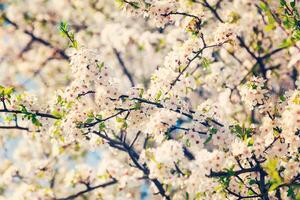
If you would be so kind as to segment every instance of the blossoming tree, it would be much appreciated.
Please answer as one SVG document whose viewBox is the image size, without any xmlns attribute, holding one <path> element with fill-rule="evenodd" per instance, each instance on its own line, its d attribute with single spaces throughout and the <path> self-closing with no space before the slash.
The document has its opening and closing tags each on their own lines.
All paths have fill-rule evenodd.
<svg viewBox="0 0 300 200">
<path fill-rule="evenodd" d="M 0 67 L 0 140 L 1 144 L 0 159 L 0 199 L 61 199 L 144 199 L 189 200 L 257 199 L 268 200 L 300 199 L 300 33 L 300 7 L 297 0 L 93 0 L 86 1 L 77 0 L 8 0 L 0 3 L 1 40 Z"/>
</svg>

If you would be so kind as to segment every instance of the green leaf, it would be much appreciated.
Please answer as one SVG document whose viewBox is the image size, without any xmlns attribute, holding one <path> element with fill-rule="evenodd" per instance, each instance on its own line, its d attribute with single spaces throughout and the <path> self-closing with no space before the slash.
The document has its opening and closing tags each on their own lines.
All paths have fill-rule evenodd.
<svg viewBox="0 0 300 200">
<path fill-rule="evenodd" d="M 119 4 L 120 7 L 123 7 L 125 3 L 123 0 L 115 0 L 116 3 Z"/>
<path fill-rule="evenodd" d="M 119 117 L 116 117 L 116 121 L 119 123 L 123 123 L 124 121 L 124 119 Z"/>
<path fill-rule="evenodd" d="M 234 166 L 231 167 L 226 169 L 226 171 L 229 175 L 230 176 L 234 176 L 234 170 L 233 172 Z"/>
<path fill-rule="evenodd" d="M 230 181 L 230 177 L 224 176 L 223 176 L 219 178 L 219 181 L 223 187 L 223 188 L 227 188 L 229 185 Z"/>
<path fill-rule="evenodd" d="M 104 62 L 100 63 L 101 64 L 97 63 L 97 68 L 99 69 L 100 73 L 101 71 L 104 66 Z"/>
<path fill-rule="evenodd" d="M 142 98 L 144 93 L 144 89 L 142 88 L 140 88 L 139 91 L 139 97 Z"/>
<path fill-rule="evenodd" d="M 201 64 L 204 69 L 208 69 L 211 63 L 212 62 L 208 59 L 204 57 L 203 59 L 202 57 L 202 61 Z"/>
<path fill-rule="evenodd" d="M 263 2 L 260 2 L 259 5 L 259 6 L 265 13 L 268 9 L 267 5 Z"/>
<path fill-rule="evenodd" d="M 124 122 L 121 127 L 122 130 L 123 128 L 123 130 L 128 128 L 128 125 L 126 121 L 124 119 Z"/>
<path fill-rule="evenodd" d="M 133 109 L 136 110 L 142 109 L 141 108 L 141 102 L 135 102 L 134 106 L 133 104 Z"/>
<path fill-rule="evenodd" d="M 252 185 L 256 184 L 256 180 L 254 179 L 252 179 L 249 181 L 249 185 Z"/>
<path fill-rule="evenodd" d="M 100 122 L 98 127 L 99 129 L 99 131 L 104 131 L 106 127 L 104 122 Z"/>
<path fill-rule="evenodd" d="M 14 91 L 14 88 L 12 87 L 7 87 L 9 88 L 5 88 L 4 91 L 4 95 L 10 96 Z"/>
<path fill-rule="evenodd" d="M 201 200 L 201 193 L 199 192 L 197 192 L 195 196 L 195 199 L 193 200 Z"/>
<path fill-rule="evenodd" d="M 279 46 L 279 48 L 285 48 L 289 47 L 293 45 L 293 40 L 292 42 L 291 38 L 287 38 L 286 40 L 285 38 Z"/>
<path fill-rule="evenodd" d="M 63 102 L 63 100 L 61 96 L 59 94 L 57 98 L 57 103 L 60 104 L 64 103 Z"/>
<path fill-rule="evenodd" d="M 246 139 L 247 143 L 247 146 L 253 146 L 254 142 L 254 141 L 253 137 L 248 138 Z M 246 134 L 246 136 L 247 136 L 247 135 Z"/>
<path fill-rule="evenodd" d="M 23 114 L 27 114 L 28 112 L 25 106 L 21 105 L 20 104 L 19 109 Z"/>
<path fill-rule="evenodd" d="M 160 90 L 159 90 L 155 97 L 155 102 L 158 102 L 160 99 L 162 95 L 162 91 Z"/>
<path fill-rule="evenodd" d="M 133 8 L 138 9 L 141 7 L 139 5 L 138 2 L 131 2 L 130 4 Z"/>
<path fill-rule="evenodd" d="M 241 127 L 241 126 L 237 124 L 238 125 L 234 125 L 231 129 L 231 132 L 237 135 L 237 136 L 245 141 L 249 140 L 247 139 L 250 138 L 253 131 L 251 128 Z M 250 141 L 249 141 L 250 143 L 252 142 Z"/>
<path fill-rule="evenodd" d="M 240 137 L 244 136 L 243 135 L 243 130 L 241 126 L 239 125 L 235 125 L 233 131 L 235 133 Z"/>
<path fill-rule="evenodd" d="M 10 97 L 13 92 L 14 92 L 14 88 L 12 87 L 8 87 L 6 88 L 0 85 L 0 95 L 1 97 L 5 96 Z"/>
<path fill-rule="evenodd" d="M 52 111 L 51 114 L 58 118 L 62 118 L 63 116 L 64 115 L 60 112 L 55 110 L 56 111 Z"/>
<path fill-rule="evenodd" d="M 295 194 L 294 191 L 292 187 L 289 187 L 287 191 L 287 195 L 288 197 L 292 197 L 296 195 Z"/>
<path fill-rule="evenodd" d="M 35 114 L 31 114 L 30 118 L 31 116 L 31 120 L 34 125 L 39 127 L 42 126 L 41 122 L 38 120 L 36 115 Z"/>
<path fill-rule="evenodd" d="M 231 12 L 229 15 L 230 19 L 229 23 L 235 23 L 239 21 L 241 17 L 237 12 Z"/>
<path fill-rule="evenodd" d="M 91 123 L 92 121 L 93 123 L 94 117 L 90 117 L 86 119 L 85 122 L 87 124 Z"/>
<path fill-rule="evenodd" d="M 77 40 L 74 40 L 72 43 L 71 47 L 75 47 L 73 48 L 78 49 L 78 44 Z"/>
<path fill-rule="evenodd" d="M 217 129 L 213 127 L 212 126 L 209 130 L 210 133 L 212 134 L 216 134 L 218 130 L 219 129 Z"/>
<path fill-rule="evenodd" d="M 275 24 L 270 24 L 272 23 L 268 24 L 269 25 L 265 26 L 265 31 L 268 32 L 272 30 L 276 29 L 276 28 Z"/>
<path fill-rule="evenodd" d="M 185 145 L 186 147 L 190 147 L 191 145 L 191 143 L 189 139 L 186 139 L 185 141 Z"/>
<path fill-rule="evenodd" d="M 185 68 L 185 66 L 181 65 L 179 67 L 179 73 L 183 72 L 183 71 Z"/>
<path fill-rule="evenodd" d="M 60 32 L 60 33 L 63 37 L 67 37 L 67 33 L 69 30 L 68 29 L 68 25 L 66 21 L 63 21 L 59 23 L 59 27 L 58 28 Z"/>
<path fill-rule="evenodd" d="M 298 41 L 300 40 L 300 30 L 297 30 L 293 33 L 292 38 L 293 40 Z M 300 20 L 299 23 L 300 24 Z M 300 26 L 300 25 L 299 25 L 299 26 Z"/>
<path fill-rule="evenodd" d="M 63 21 L 59 23 L 59 27 L 58 28 L 60 32 L 60 34 L 64 37 L 68 38 L 70 41 L 70 47 L 76 48 L 77 50 L 78 46 L 78 42 L 75 39 L 74 33 L 69 30 L 69 27 L 66 21 Z"/>
<path fill-rule="evenodd" d="M 102 120 L 102 115 L 101 114 L 97 114 L 96 117 L 97 120 Z"/>
<path fill-rule="evenodd" d="M 210 142 L 212 138 L 212 134 L 211 133 L 205 141 L 204 144 L 206 144 Z"/>
<path fill-rule="evenodd" d="M 4 120 L 7 121 L 11 121 L 15 119 L 14 115 L 9 115 L 5 117 Z"/>
<path fill-rule="evenodd" d="M 187 191 L 185 194 L 185 200 L 189 200 L 189 193 Z"/>
<path fill-rule="evenodd" d="M 264 168 L 270 177 L 271 178 L 270 183 L 271 183 L 271 187 L 269 189 L 270 191 L 274 191 L 282 182 L 282 178 L 281 178 L 277 169 L 278 161 L 278 159 L 270 159 L 265 163 Z"/>
<path fill-rule="evenodd" d="M 284 95 L 280 95 L 279 97 L 281 101 L 282 102 L 286 101 L 286 99 Z"/>
<path fill-rule="evenodd" d="M 290 6 L 293 8 L 295 8 L 296 2 L 295 4 L 295 0 L 290 2 Z"/>
<path fill-rule="evenodd" d="M 285 6 L 286 5 L 286 1 L 284 0 L 280 0 L 280 4 L 281 6 Z"/>
</svg>

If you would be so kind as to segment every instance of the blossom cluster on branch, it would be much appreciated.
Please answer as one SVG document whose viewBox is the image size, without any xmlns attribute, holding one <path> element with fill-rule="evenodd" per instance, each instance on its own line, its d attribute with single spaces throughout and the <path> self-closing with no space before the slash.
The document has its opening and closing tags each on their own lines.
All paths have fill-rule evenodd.
<svg viewBox="0 0 300 200">
<path fill-rule="evenodd" d="M 74 0 L 27 0 L 17 1 L 10 0 L 0 3 L 1 42 L 0 59 L 0 135 L 0 173 L 0 199 L 43 199 L 47 200 L 88 199 L 110 199 L 221 200 L 225 199 L 300 200 L 300 190 L 300 5 L 296 0 L 142 0 Z"/>
</svg>

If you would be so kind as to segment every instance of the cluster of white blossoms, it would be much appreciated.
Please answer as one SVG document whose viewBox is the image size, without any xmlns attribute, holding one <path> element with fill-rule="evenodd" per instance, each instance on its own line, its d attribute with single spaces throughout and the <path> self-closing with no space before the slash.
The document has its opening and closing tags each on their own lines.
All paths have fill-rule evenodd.
<svg viewBox="0 0 300 200">
<path fill-rule="evenodd" d="M 154 26 L 159 27 L 163 27 L 168 24 L 170 23 L 174 23 L 174 18 L 173 14 L 176 13 L 177 10 L 179 6 L 179 2 L 175 0 L 165 0 L 157 1 L 153 0 L 139 1 L 131 1 L 133 2 L 120 0 L 119 2 L 121 6 L 124 6 L 125 10 L 129 13 L 130 13 L 134 15 L 141 15 L 146 18 L 150 18 Z"/>
<path fill-rule="evenodd" d="M 264 102 L 268 97 L 267 95 L 268 91 L 269 90 L 265 89 L 265 81 L 263 78 L 259 77 L 253 77 L 252 79 L 245 84 L 240 87 L 240 92 L 242 99 L 243 103 L 244 102 L 248 109 L 252 110 L 255 107 L 253 106 L 258 106 L 264 104 Z"/>
<path fill-rule="evenodd" d="M 37 103 L 37 96 L 33 94 L 29 93 L 21 93 L 23 94 L 16 95 L 12 97 L 11 102 L 11 108 L 14 109 L 19 109 L 20 105 L 21 106 L 25 107 L 28 111 L 33 110 L 39 110 L 40 106 Z"/>
<path fill-rule="evenodd" d="M 165 26 L 168 23 L 172 23 L 173 21 L 173 16 L 170 15 L 170 13 L 174 12 L 177 10 L 178 2 L 173 0 L 154 1 L 149 0 L 151 1 L 145 2 L 150 4 L 149 8 L 147 10 L 146 16 L 148 16 L 154 20 L 156 26 L 161 27 Z"/>
<path fill-rule="evenodd" d="M 289 149 L 290 153 L 297 153 L 299 145 L 300 145 L 299 137 L 300 121 L 300 104 L 299 99 L 300 101 L 300 95 L 299 90 L 295 90 L 292 95 L 287 99 L 288 103 L 284 110 L 282 114 L 282 121 L 283 134 L 285 141 L 291 145 Z"/>
<path fill-rule="evenodd" d="M 221 44 L 225 42 L 235 42 L 236 38 L 236 34 L 232 27 L 232 25 L 228 24 L 221 24 L 221 25 L 217 27 L 217 29 L 215 33 L 215 40 L 217 44 Z"/>
<path fill-rule="evenodd" d="M 26 0 L 0 3 L 0 46 L 0 71 L 3 75 L 0 79 L 0 161 L 0 199 L 43 199 L 47 200 L 70 199 L 122 199 L 185 200 L 228 199 L 299 200 L 299 174 L 300 122 L 299 59 L 300 45 L 299 28 L 300 18 L 298 2 L 294 0 L 268 1 L 234 0 L 230 1 L 214 0 L 120 0 L 86 1 Z"/>
</svg>

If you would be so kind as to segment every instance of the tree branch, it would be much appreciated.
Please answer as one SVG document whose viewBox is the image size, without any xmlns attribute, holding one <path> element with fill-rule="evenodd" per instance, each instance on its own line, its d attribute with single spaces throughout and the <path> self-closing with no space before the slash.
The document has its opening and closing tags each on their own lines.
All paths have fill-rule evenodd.
<svg viewBox="0 0 300 200">
<path fill-rule="evenodd" d="M 71 200 L 76 198 L 84 194 L 92 191 L 99 188 L 103 188 L 113 185 L 117 183 L 117 180 L 113 178 L 112 180 L 106 183 L 98 185 L 91 187 L 90 186 L 86 189 L 79 192 L 75 194 L 71 195 L 67 197 L 59 198 L 54 198 L 54 200 Z"/>
<path fill-rule="evenodd" d="M 122 58 L 121 57 L 120 52 L 117 51 L 117 49 L 113 48 L 114 53 L 117 58 L 118 61 L 123 71 L 123 72 L 127 77 L 130 82 L 131 86 L 134 87 L 135 85 L 135 83 L 131 74 L 128 70 Z"/>
</svg>

